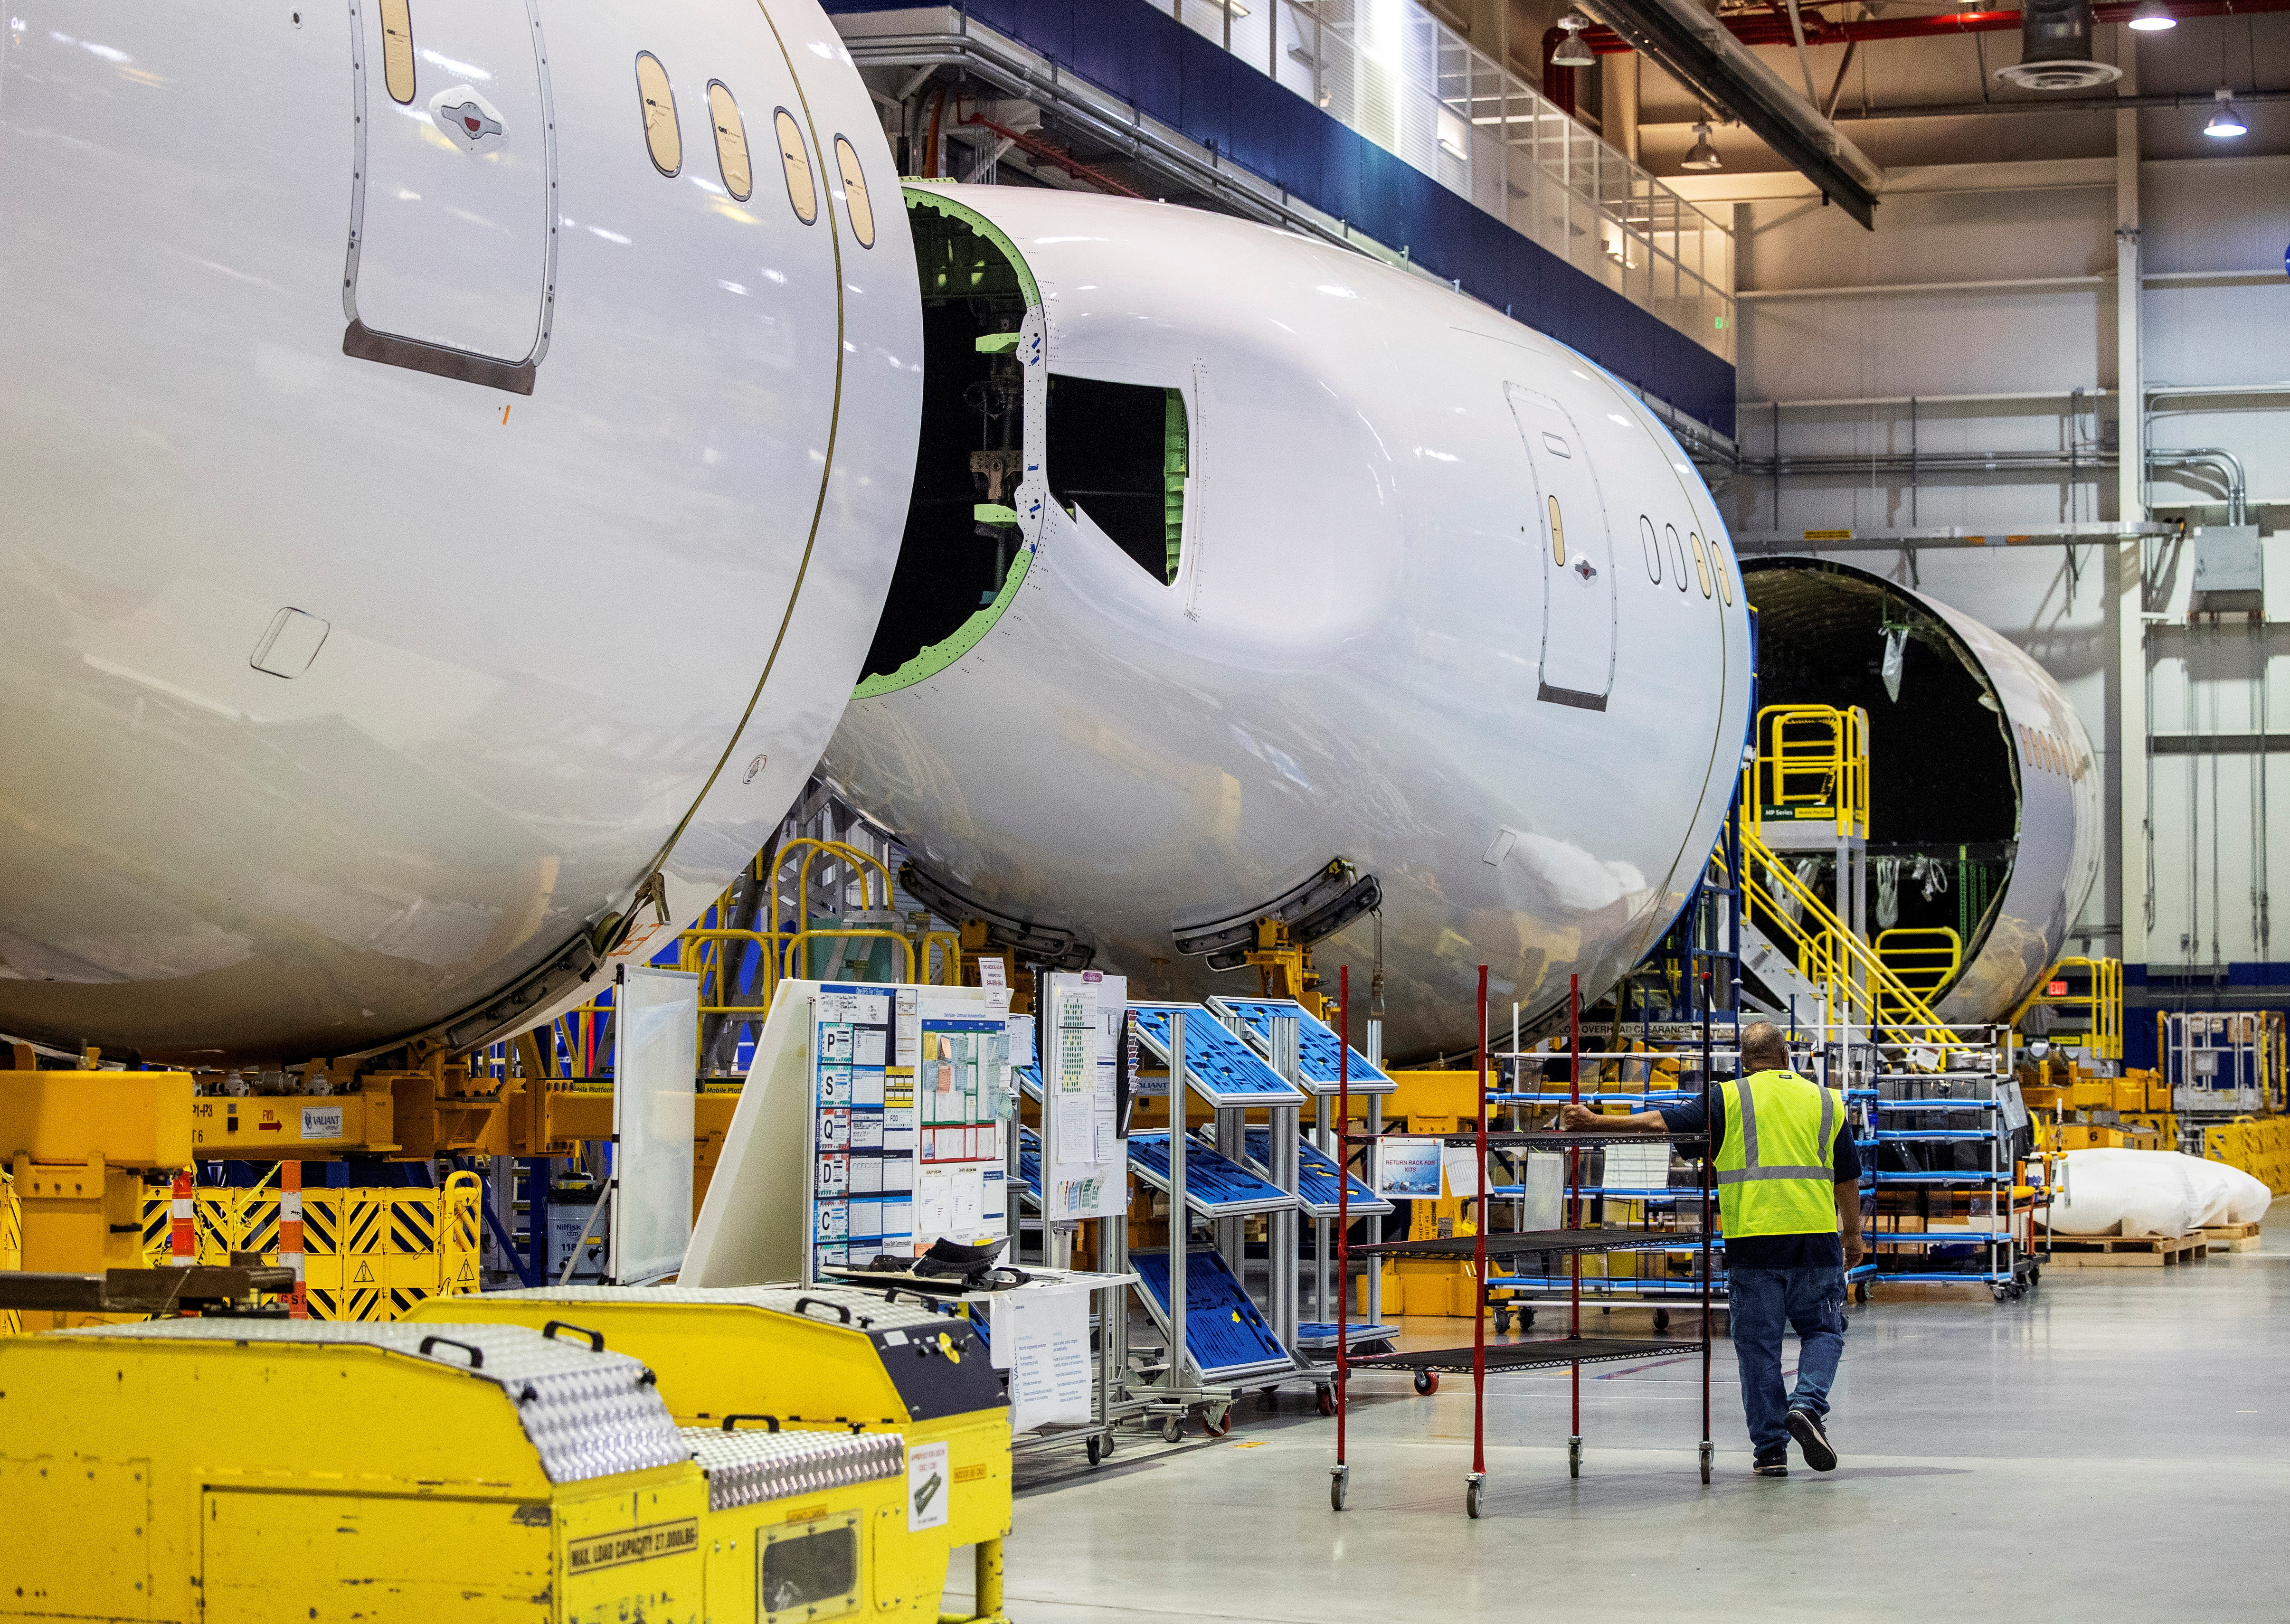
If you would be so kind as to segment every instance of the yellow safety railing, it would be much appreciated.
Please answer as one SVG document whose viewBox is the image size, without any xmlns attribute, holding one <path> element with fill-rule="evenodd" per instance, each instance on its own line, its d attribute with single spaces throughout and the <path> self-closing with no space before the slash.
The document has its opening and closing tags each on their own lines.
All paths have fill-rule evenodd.
<svg viewBox="0 0 2290 1624">
<path fill-rule="evenodd" d="M 482 1182 L 476 1174 L 461 1171 L 449 1175 L 443 1188 L 312 1188 L 303 1193 L 305 1268 L 310 1317 L 322 1320 L 395 1320 L 422 1298 L 480 1290 L 478 1272 Z M 275 1263 L 278 1247 L 279 1191 L 272 1183 L 275 1169 L 252 1187 L 200 1188 L 194 1204 L 197 1261 L 225 1266 L 236 1255 L 255 1254 Z M 144 1255 L 155 1266 L 169 1256 L 171 1193 L 163 1187 L 146 1192 L 141 1212 Z"/>
<path fill-rule="evenodd" d="M 1766 820 L 1795 823 L 1830 822 L 1839 836 L 1867 838 L 1870 822 L 1869 716 L 1864 708 L 1803 704 L 1766 706 L 1759 710 L 1756 732 L 1757 754 L 1749 766 L 1743 798 L 1749 832 L 1758 835 Z"/>
<path fill-rule="evenodd" d="M 1958 1038 L 1919 994 L 1838 918 L 1831 909 L 1753 831 L 1742 831 L 1746 907 L 1753 907 L 1757 924 L 1777 935 L 1779 945 L 1792 952 L 1801 972 L 1817 988 L 1823 1000 L 1823 1026 L 1867 1026 L 1895 1042 L 1928 1044 L 1944 1052 L 1960 1045 Z"/>
<path fill-rule="evenodd" d="M 21 1270 L 22 1265 L 21 1207 L 11 1173 L 0 1170 L 0 1270 Z M 18 1310 L 0 1310 L 0 1335 L 13 1335 L 21 1333 L 21 1316 Z"/>
<path fill-rule="evenodd" d="M 1897 927 L 1879 932 L 1872 944 L 1875 954 L 1900 980 L 1929 1004 L 1935 1003 L 1954 981 L 1963 965 L 1963 942 L 1958 933 L 1951 927 Z"/>
<path fill-rule="evenodd" d="M 2123 965 L 2119 959 L 2069 956 L 2057 960 L 2008 1016 L 2007 1023 L 2014 1027 L 2035 1005 L 2043 1004 L 2063 1011 L 2085 1012 L 2089 1020 L 2087 1044 L 2094 1059 L 2120 1060 L 2123 1052 Z M 2074 990 L 2070 977 L 2084 977 L 2084 989 Z"/>
</svg>

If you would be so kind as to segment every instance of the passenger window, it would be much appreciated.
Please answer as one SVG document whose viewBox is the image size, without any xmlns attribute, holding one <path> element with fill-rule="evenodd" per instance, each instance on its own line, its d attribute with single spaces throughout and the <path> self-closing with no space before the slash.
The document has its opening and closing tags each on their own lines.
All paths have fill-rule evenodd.
<svg viewBox="0 0 2290 1624">
<path fill-rule="evenodd" d="M 1732 588 L 1732 571 L 1726 560 L 1718 553 L 1713 538 L 1709 544 L 1712 566 L 1717 575 L 1720 596 L 1724 604 L 1730 607 L 1734 601 Z"/>
<path fill-rule="evenodd" d="M 1665 531 L 1673 565 L 1673 576 L 1677 589 L 1683 593 L 1687 587 L 1685 549 L 1679 533 L 1674 526 L 1665 525 Z"/>
<path fill-rule="evenodd" d="M 681 140 L 672 89 L 665 68 L 651 52 L 640 52 L 636 59 L 636 75 L 641 100 L 645 140 L 651 159 L 661 175 L 673 178 L 679 172 L 681 164 Z"/>
<path fill-rule="evenodd" d="M 798 220 L 807 225 L 816 220 L 817 201 L 814 179 L 797 123 L 788 110 L 781 108 L 775 112 L 774 125 L 781 149 L 790 204 Z"/>
<path fill-rule="evenodd" d="M 1641 516 L 1642 543 L 1651 581 L 1658 584 L 1661 578 L 1661 544 L 1649 517 Z"/>
<path fill-rule="evenodd" d="M 1688 532 L 1693 561 L 1702 596 L 1707 599 L 1712 596 L 1712 582 L 1702 541 L 1697 532 Z"/>
<path fill-rule="evenodd" d="M 743 123 L 732 92 L 720 81 L 709 81 L 707 92 L 721 176 L 726 190 L 734 200 L 747 201 L 752 193 L 751 163 Z"/>
<path fill-rule="evenodd" d="M 410 103 L 415 93 L 415 65 L 410 33 L 410 0 L 381 0 L 380 11 L 383 40 L 383 65 L 386 87 L 392 100 L 401 104 Z"/>
<path fill-rule="evenodd" d="M 1563 566 L 1566 561 L 1562 516 L 1558 499 L 1554 495 L 1549 498 L 1549 524 L 1553 559 L 1556 564 Z"/>
<path fill-rule="evenodd" d="M 835 143 L 838 168 L 845 188 L 846 212 L 855 239 L 862 248 L 872 248 L 876 236 L 875 221 L 865 179 L 856 150 L 846 138 L 838 133 Z"/>
</svg>

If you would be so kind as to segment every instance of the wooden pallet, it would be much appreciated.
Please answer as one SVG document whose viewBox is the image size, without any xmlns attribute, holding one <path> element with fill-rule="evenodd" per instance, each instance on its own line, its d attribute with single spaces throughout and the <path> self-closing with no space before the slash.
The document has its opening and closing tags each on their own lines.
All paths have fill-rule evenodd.
<svg viewBox="0 0 2290 1624">
<path fill-rule="evenodd" d="M 2203 1227 L 2198 1232 L 2213 1253 L 2257 1252 L 2262 1244 L 2261 1226 L 2255 1223 L 2241 1223 Z"/>
<path fill-rule="evenodd" d="M 2051 1268 L 2160 1268 L 2202 1260 L 2206 1257 L 2210 1244 L 2200 1233 L 2181 1237 L 2153 1236 L 2070 1235 L 2053 1234 L 2049 1237 L 2051 1253 L 2045 1265 Z"/>
</svg>

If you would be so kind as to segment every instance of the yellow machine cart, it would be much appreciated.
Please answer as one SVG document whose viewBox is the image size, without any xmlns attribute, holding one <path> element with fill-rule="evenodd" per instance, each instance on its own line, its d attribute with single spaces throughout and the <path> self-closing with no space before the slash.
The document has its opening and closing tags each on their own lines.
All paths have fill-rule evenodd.
<svg viewBox="0 0 2290 1624">
<path fill-rule="evenodd" d="M 905 1443 L 898 1434 L 678 1428 L 647 1365 L 576 1332 L 502 1324 L 331 1323 L 212 1316 L 0 1340 L 0 1617 L 170 1620 L 186 1624 L 433 1624 L 442 1618 L 549 1624 L 802 1624 L 840 1617 L 936 1619 L 946 1556 L 937 1529 L 916 1537 Z"/>
<path fill-rule="evenodd" d="M 408 1324 L 466 1319 L 533 1327 L 572 1322 L 658 1372 L 660 1393 L 678 1422 L 685 1427 L 779 1426 L 781 1436 L 833 1433 L 902 1436 L 919 1485 L 943 1466 L 943 1500 L 934 1513 L 926 1508 L 914 1540 L 934 1541 L 941 1573 L 954 1549 L 976 1547 L 976 1617 L 993 1620 L 1002 1610 L 1002 1539 L 1009 1532 L 1012 1508 L 1009 1412 L 999 1378 L 967 1320 L 948 1316 L 925 1301 L 839 1286 L 605 1287 L 568 1285 L 433 1300 L 416 1305 Z"/>
</svg>

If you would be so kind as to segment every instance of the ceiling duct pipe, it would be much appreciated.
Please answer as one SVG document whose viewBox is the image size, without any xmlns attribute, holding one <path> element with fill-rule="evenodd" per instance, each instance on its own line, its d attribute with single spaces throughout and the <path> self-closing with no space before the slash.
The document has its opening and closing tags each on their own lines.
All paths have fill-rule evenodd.
<svg viewBox="0 0 2290 1624">
<path fill-rule="evenodd" d="M 2022 60 L 1997 70 L 1994 77 L 2026 90 L 2049 92 L 2089 89 L 2119 79 L 2121 68 L 2094 60 L 2092 52 L 2093 12 L 2088 0 L 2027 0 L 2022 14 Z"/>
</svg>

